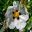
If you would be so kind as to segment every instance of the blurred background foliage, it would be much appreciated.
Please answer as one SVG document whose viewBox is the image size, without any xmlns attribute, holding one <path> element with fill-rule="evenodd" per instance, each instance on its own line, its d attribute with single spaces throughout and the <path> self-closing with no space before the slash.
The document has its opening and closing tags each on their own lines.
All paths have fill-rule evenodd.
<svg viewBox="0 0 32 32">
<path fill-rule="evenodd" d="M 0 23 L 4 21 L 5 17 L 4 15 L 6 11 L 8 6 L 12 6 L 13 5 L 13 1 L 15 0 L 0 0 Z M 26 27 L 24 28 L 24 32 L 28 32 L 28 31 L 32 26 L 32 0 L 29 1 L 27 0 L 27 2 L 26 6 L 28 10 L 29 14 L 29 19 L 28 19 Z M 20 0 L 16 0 L 14 1 L 18 1 Z M 14 28 L 15 32 L 17 31 L 15 30 Z M 0 27 L 1 29 L 1 24 Z"/>
</svg>

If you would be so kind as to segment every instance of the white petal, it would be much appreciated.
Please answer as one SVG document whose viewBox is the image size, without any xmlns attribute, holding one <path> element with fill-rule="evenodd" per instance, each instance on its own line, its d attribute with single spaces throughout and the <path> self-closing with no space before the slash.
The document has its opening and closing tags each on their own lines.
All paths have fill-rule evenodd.
<svg viewBox="0 0 32 32">
<path fill-rule="evenodd" d="M 14 22 L 11 22 L 11 24 L 9 26 L 10 29 L 14 29 L 15 27 Z"/>
<path fill-rule="evenodd" d="M 22 22 L 24 23 L 18 22 L 16 28 L 20 30 L 22 30 L 26 25 L 26 23 Z"/>
<path fill-rule="evenodd" d="M 27 15 L 20 15 L 19 18 L 25 21 L 27 21 L 29 18 L 29 16 Z"/>
</svg>

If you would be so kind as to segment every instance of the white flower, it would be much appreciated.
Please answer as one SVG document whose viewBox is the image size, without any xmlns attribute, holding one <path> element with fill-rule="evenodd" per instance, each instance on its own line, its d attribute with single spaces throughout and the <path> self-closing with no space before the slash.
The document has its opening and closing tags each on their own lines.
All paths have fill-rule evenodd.
<svg viewBox="0 0 32 32">
<path fill-rule="evenodd" d="M 29 15 L 27 14 L 26 15 L 23 15 L 23 14 L 19 16 L 19 20 L 18 20 L 15 18 L 14 21 L 10 23 L 9 27 L 10 29 L 14 29 L 16 27 L 17 29 L 22 30 L 26 26 L 26 21 L 29 19 Z M 6 12 L 5 17 L 8 19 L 8 23 L 10 18 L 13 18 L 9 16 L 12 15 L 12 12 L 13 11 L 12 8 L 15 8 L 16 9 L 17 5 L 16 5 L 16 2 L 14 2 L 13 6 L 10 7 L 8 7 L 7 12 Z M 28 13 L 26 7 L 25 10 Z M 15 4 L 15 5 L 14 4 Z M 16 6 L 15 5 L 16 5 Z M 24 11 L 24 10 L 23 10 Z"/>
<path fill-rule="evenodd" d="M 22 14 L 21 17 L 19 15 L 20 19 L 19 20 L 15 19 L 14 19 L 13 23 L 12 21 L 9 27 L 10 29 L 14 29 L 15 27 L 20 30 L 22 30 L 26 25 L 26 21 L 28 20 L 28 16 L 26 15 L 23 16 Z"/>
</svg>

